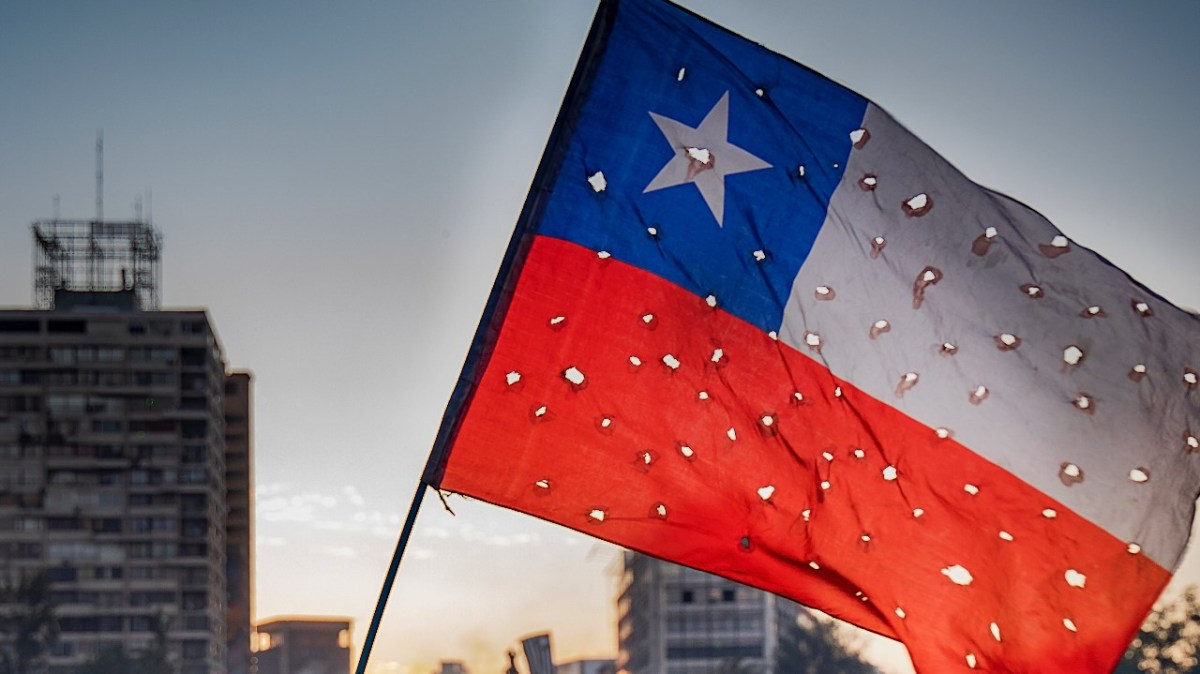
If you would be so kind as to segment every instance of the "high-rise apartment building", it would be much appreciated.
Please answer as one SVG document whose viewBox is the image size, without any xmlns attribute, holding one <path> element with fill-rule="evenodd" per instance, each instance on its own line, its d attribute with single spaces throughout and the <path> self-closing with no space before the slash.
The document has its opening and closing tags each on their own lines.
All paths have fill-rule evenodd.
<svg viewBox="0 0 1200 674">
<path fill-rule="evenodd" d="M 222 348 L 205 310 L 158 310 L 158 233 L 145 222 L 51 221 L 34 223 L 36 309 L 0 310 L 0 586 L 45 573 L 59 637 L 48 653 L 39 656 L 31 671 L 68 674 L 111 648 L 136 656 L 164 637 L 169 660 L 178 674 L 226 674 L 231 638 L 250 627 L 226 626 L 240 610 L 249 618 L 249 559 L 228 561 L 227 543 L 239 551 L 249 547 L 249 378 L 230 378 L 247 410 L 226 407 L 226 370 Z M 0 592 L 0 650 L 9 656 L 20 629 L 13 618 L 26 608 Z M 244 435 L 228 456 L 236 472 L 227 479 L 226 417 L 246 415 L 233 426 Z M 226 535 L 231 502 L 236 513 L 233 534 Z M 231 575 L 238 583 L 234 597 L 227 592 Z"/>
<path fill-rule="evenodd" d="M 253 613 L 253 492 L 251 375 L 246 372 L 233 372 L 226 377 L 224 385 L 225 465 L 227 514 L 226 521 L 226 578 L 228 591 L 227 630 L 228 674 L 250 674 Z"/>
<path fill-rule="evenodd" d="M 10 576 L 48 571 L 61 635 L 49 659 L 50 672 L 70 672 L 110 645 L 136 652 L 150 645 L 159 616 L 167 619 L 171 647 L 184 674 L 225 672 L 225 450 L 222 399 L 225 375 L 220 347 L 204 311 L 105 311 L 93 306 L 86 311 L 0 310 L 0 561 L 0 573 Z"/>
<path fill-rule="evenodd" d="M 801 608 L 796 604 L 768 593 L 715 576 L 636 553 L 626 552 L 618 599 L 618 670 L 632 674 L 710 674 L 733 671 L 773 672 L 782 630 L 794 628 Z"/>
</svg>

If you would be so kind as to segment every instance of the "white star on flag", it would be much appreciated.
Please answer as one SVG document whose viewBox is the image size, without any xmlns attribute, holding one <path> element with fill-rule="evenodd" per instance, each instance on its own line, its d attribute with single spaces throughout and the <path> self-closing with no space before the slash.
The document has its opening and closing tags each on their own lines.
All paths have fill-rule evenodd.
<svg viewBox="0 0 1200 674">
<path fill-rule="evenodd" d="M 729 94 L 727 91 L 708 113 L 698 127 L 694 128 L 675 120 L 650 112 L 650 116 L 676 152 L 645 189 L 643 193 L 689 183 L 696 186 L 719 225 L 723 226 L 725 178 L 729 175 L 768 168 L 772 165 L 727 141 L 729 110 Z"/>
</svg>

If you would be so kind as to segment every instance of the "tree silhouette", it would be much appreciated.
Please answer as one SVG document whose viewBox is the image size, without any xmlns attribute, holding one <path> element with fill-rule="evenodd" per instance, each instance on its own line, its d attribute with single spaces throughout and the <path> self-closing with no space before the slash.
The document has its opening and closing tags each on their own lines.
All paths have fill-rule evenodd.
<svg viewBox="0 0 1200 674">
<path fill-rule="evenodd" d="M 807 613 L 801 613 L 795 625 L 781 627 L 780 640 L 774 668 L 775 674 L 877 674 L 878 670 L 860 658 L 856 648 L 849 644 L 839 633 L 837 625 L 829 620 L 818 619 Z"/>
<path fill-rule="evenodd" d="M 160 613 L 156 617 L 154 629 L 154 640 L 148 648 L 132 655 L 119 646 L 115 646 L 104 649 L 91 660 L 78 670 L 76 674 L 174 674 L 176 671 L 169 656 L 167 633 L 169 625 L 168 619 Z"/>
<path fill-rule="evenodd" d="M 0 588 L 0 606 L 6 606 L 7 610 L 0 616 L 0 634 L 11 635 L 11 639 L 0 647 L 0 674 L 31 674 L 33 668 L 56 642 L 59 632 L 54 603 L 51 598 L 49 576 L 44 570 L 34 573 L 22 573 L 14 579 L 10 574 Z"/>
<path fill-rule="evenodd" d="M 1158 607 L 1147 617 L 1114 674 L 1200 674 L 1200 596 L 1195 586 L 1189 586 L 1180 597 L 1171 602 Z"/>
</svg>

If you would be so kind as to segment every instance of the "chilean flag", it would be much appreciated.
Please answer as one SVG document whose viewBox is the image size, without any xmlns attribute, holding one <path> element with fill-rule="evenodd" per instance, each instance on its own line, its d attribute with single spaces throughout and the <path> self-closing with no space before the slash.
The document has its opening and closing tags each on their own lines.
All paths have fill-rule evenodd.
<svg viewBox="0 0 1200 674">
<path fill-rule="evenodd" d="M 603 0 L 424 476 L 428 484 L 528 513 L 615 543 L 781 594 L 906 644 L 919 672 L 1110 672 L 1170 576 L 1187 542 L 1200 480 L 1199 322 L 1066 236 L 1030 207 L 971 182 L 876 105 L 816 73 L 662 0 Z"/>
</svg>

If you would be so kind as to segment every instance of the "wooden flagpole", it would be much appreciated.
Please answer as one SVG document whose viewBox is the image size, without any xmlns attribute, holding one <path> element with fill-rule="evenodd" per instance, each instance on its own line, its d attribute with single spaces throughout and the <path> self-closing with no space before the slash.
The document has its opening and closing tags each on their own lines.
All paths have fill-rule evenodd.
<svg viewBox="0 0 1200 674">
<path fill-rule="evenodd" d="M 387 573 L 377 603 L 374 614 L 363 643 L 362 650 L 356 668 L 356 674 L 364 674 L 365 670 L 383 614 L 389 596 L 415 522 L 423 497 L 426 485 L 423 481 L 418 484 L 407 516 L 403 526 Z"/>
</svg>

